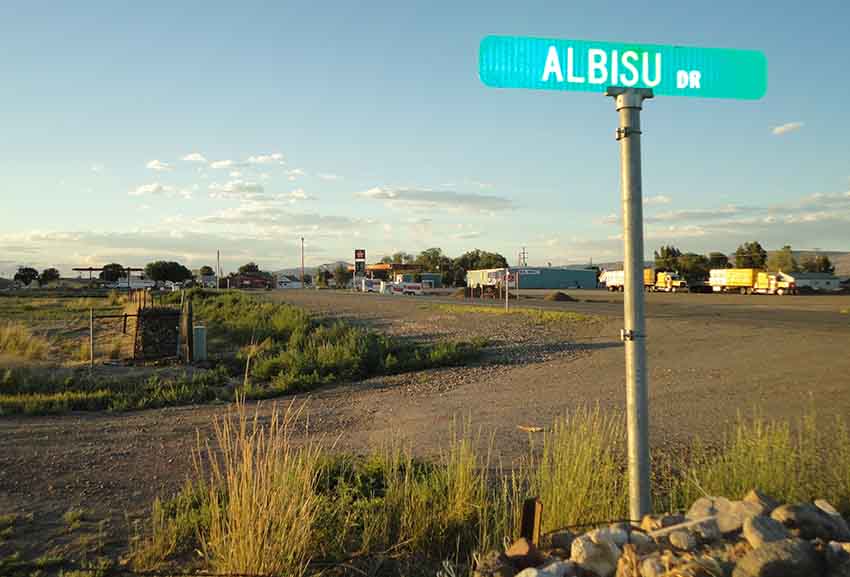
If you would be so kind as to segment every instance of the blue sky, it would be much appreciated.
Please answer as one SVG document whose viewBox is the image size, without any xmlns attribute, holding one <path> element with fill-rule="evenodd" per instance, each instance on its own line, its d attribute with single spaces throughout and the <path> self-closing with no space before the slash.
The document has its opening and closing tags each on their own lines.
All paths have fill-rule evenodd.
<svg viewBox="0 0 850 577">
<path fill-rule="evenodd" d="M 526 245 L 531 264 L 611 261 L 621 258 L 616 117 L 612 101 L 595 94 L 490 89 L 477 80 L 478 43 L 485 34 L 497 34 L 754 49 L 767 54 L 769 73 L 767 96 L 756 102 L 659 97 L 647 103 L 642 118 L 647 251 L 667 242 L 691 251 L 730 250 L 754 238 L 770 249 L 788 243 L 799 249 L 850 250 L 850 116 L 842 108 L 850 95 L 847 38 L 850 4 L 839 0 L 816 2 L 323 2 L 8 2 L 0 5 L 0 68 L 2 72 L 0 148 L 0 272 L 9 274 L 19 263 L 63 268 L 115 261 L 136 265 L 164 257 L 196 266 L 212 263 L 219 248 L 227 270 L 251 259 L 272 270 L 297 264 L 301 235 L 306 238 L 307 265 L 349 258 L 354 247 L 366 247 L 370 261 L 397 250 L 414 252 L 437 245 L 452 256 L 477 247 L 501 252 L 511 259 Z"/>
</svg>

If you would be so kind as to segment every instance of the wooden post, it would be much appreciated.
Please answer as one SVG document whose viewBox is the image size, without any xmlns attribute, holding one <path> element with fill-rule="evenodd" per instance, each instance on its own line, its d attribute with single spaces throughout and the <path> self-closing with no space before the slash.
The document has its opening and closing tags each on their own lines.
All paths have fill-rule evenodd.
<svg viewBox="0 0 850 577">
<path fill-rule="evenodd" d="M 542 516 L 542 504 L 538 498 L 534 497 L 524 501 L 521 519 L 521 523 L 520 536 L 526 539 L 535 546 L 539 546 L 540 531 Z"/>
<path fill-rule="evenodd" d="M 193 308 L 191 299 L 188 299 L 187 304 L 187 310 L 186 317 L 187 315 L 186 325 L 187 329 L 185 338 L 187 350 L 186 355 L 186 363 L 193 363 L 193 349 L 194 341 L 193 328 L 194 330 L 193 321 Z"/>
<path fill-rule="evenodd" d="M 90 368 L 92 368 L 94 364 L 94 321 L 93 308 L 90 308 L 90 324 L 89 322 L 90 334 Z"/>
<path fill-rule="evenodd" d="M 123 328 L 122 333 L 126 335 L 127 333 L 127 314 L 126 311 L 123 315 Z"/>
</svg>

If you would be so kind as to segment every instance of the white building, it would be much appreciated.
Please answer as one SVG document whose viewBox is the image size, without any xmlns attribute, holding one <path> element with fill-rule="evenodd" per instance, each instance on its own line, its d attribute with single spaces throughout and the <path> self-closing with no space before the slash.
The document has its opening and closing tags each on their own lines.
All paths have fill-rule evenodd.
<svg viewBox="0 0 850 577">
<path fill-rule="evenodd" d="M 799 272 L 795 273 L 788 273 L 782 272 L 783 276 L 795 283 L 797 290 L 809 288 L 808 289 L 820 292 L 836 292 L 842 289 L 839 278 L 832 274 L 828 273 Z"/>
<path fill-rule="evenodd" d="M 278 289 L 297 289 L 302 288 L 301 280 L 285 275 L 279 275 L 277 278 L 277 283 L 276 285 Z"/>
</svg>

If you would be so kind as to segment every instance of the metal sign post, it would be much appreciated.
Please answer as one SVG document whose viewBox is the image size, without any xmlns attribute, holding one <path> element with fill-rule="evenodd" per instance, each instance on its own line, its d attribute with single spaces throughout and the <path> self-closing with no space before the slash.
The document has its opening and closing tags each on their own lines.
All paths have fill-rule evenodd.
<svg viewBox="0 0 850 577">
<path fill-rule="evenodd" d="M 626 358 L 628 449 L 631 519 L 638 520 L 651 511 L 648 424 L 648 410 L 643 283 L 644 266 L 640 134 L 640 113 L 643 101 L 656 95 L 757 100 L 765 94 L 767 87 L 767 60 L 762 52 L 746 50 L 507 36 L 486 36 L 481 41 L 479 51 L 479 77 L 483 84 L 496 88 L 595 92 L 614 97 L 620 121 L 616 134 L 620 147 L 625 260 L 624 327 L 621 332 Z"/>
<path fill-rule="evenodd" d="M 605 94 L 614 98 L 619 117 L 616 139 L 620 142 L 622 203 L 624 229 L 624 274 L 625 278 L 624 309 L 624 328 L 620 333 L 625 346 L 629 489 L 630 517 L 636 521 L 651 512 L 648 400 L 646 361 L 644 301 L 644 261 L 640 127 L 640 115 L 643 100 L 653 97 L 651 89 L 610 87 Z"/>
</svg>

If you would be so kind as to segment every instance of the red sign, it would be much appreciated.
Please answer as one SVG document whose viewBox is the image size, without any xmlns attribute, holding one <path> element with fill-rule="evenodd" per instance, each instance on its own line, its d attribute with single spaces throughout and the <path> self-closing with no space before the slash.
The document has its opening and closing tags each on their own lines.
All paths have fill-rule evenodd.
<svg viewBox="0 0 850 577">
<path fill-rule="evenodd" d="M 365 261 L 366 259 L 366 250 L 364 249 L 355 249 L 355 260 L 361 260 Z"/>
</svg>

